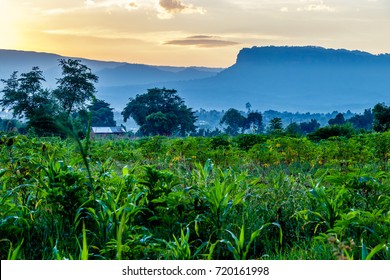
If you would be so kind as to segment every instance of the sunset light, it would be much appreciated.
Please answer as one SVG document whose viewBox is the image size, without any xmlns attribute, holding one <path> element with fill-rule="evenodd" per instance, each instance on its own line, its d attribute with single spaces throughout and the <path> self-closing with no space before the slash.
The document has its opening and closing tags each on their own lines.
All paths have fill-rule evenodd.
<svg viewBox="0 0 390 280">
<path fill-rule="evenodd" d="M 277 1 L 265 0 L 261 1 L 253 0 L 240 1 L 230 0 L 207 1 L 203 0 L 92 0 L 47 1 L 41 0 L 20 1 L 2 0 L 0 14 L 2 40 L 0 42 L 0 48 L 51 52 L 63 55 L 158 65 L 188 65 L 227 67 L 234 63 L 237 52 L 244 47 L 271 45 L 317 45 L 334 48 L 360 49 L 374 53 L 386 53 L 390 51 L 390 39 L 385 35 L 390 24 L 389 16 L 390 12 L 388 1 L 380 0 L 335 1 L 315 0 Z"/>
</svg>

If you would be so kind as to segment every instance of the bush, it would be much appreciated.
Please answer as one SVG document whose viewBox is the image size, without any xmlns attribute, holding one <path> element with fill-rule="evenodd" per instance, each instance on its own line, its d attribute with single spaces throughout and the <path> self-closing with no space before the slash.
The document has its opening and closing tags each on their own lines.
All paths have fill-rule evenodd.
<svg viewBox="0 0 390 280">
<path fill-rule="evenodd" d="M 345 137 L 349 138 L 353 136 L 356 132 L 352 125 L 349 123 L 342 125 L 332 125 L 323 127 L 316 130 L 315 132 L 308 134 L 308 138 L 312 140 L 317 141 L 325 139 L 328 139 L 332 137 Z"/>
<path fill-rule="evenodd" d="M 234 142 L 236 143 L 238 148 L 243 150 L 247 151 L 257 144 L 265 143 L 267 139 L 267 136 L 263 135 L 253 134 L 240 134 L 234 138 Z"/>
<path fill-rule="evenodd" d="M 211 139 L 211 145 L 213 149 L 216 149 L 220 147 L 227 148 L 230 146 L 229 136 L 227 134 L 224 134 L 216 136 Z"/>
</svg>

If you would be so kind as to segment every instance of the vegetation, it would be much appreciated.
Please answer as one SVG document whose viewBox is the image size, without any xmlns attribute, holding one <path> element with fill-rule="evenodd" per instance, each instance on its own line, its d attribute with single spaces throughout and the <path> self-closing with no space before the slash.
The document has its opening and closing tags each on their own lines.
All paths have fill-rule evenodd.
<svg viewBox="0 0 390 280">
<path fill-rule="evenodd" d="M 67 59 L 60 59 L 59 61 L 62 71 L 62 77 L 57 81 L 58 87 L 53 93 L 63 111 L 69 116 L 72 113 L 84 108 L 87 101 L 92 101 L 95 96 L 95 88 L 94 83 L 98 82 L 98 77 L 92 73 L 88 67 L 82 64 L 80 60 Z"/>
<path fill-rule="evenodd" d="M 2 134 L 0 144 L 0 259 L 318 259 L 389 259 L 390 221 L 390 183 L 389 172 L 390 132 L 384 133 L 358 134 L 313 142 L 304 137 L 299 138 L 280 135 L 269 136 L 252 134 L 235 136 L 169 138 L 158 136 L 148 138 L 108 140 L 62 140 L 58 138 L 37 138 L 11 134 Z"/>
<path fill-rule="evenodd" d="M 262 118 L 262 114 L 258 112 L 250 112 L 250 103 L 247 103 L 248 112 L 246 117 L 241 114 L 237 109 L 231 108 L 227 110 L 221 119 L 220 122 L 221 125 L 226 125 L 225 130 L 224 128 L 225 133 L 232 135 L 236 135 L 240 132 L 243 133 L 248 130 L 254 133 L 258 133 L 262 132 L 263 128 Z"/>
<path fill-rule="evenodd" d="M 154 137 L 91 140 L 88 133 L 91 123 L 106 121 L 112 125 L 112 112 L 107 103 L 94 97 L 94 84 L 98 78 L 78 61 L 64 60 L 60 62 L 64 74 L 53 92 L 42 88 L 43 74 L 37 67 L 19 77 L 16 72 L 7 80 L 2 80 L 5 85 L 0 105 L 12 109 L 15 116 L 26 118 L 29 132 L 23 135 L 15 131 L 21 124 L 15 121 L 1 120 L 4 131 L 0 136 L 0 259 L 238 259 L 390 259 L 390 139 L 388 107 L 382 103 L 352 120 L 337 112 L 324 128 L 314 118 L 308 122 L 292 123 L 284 130 L 282 118 L 274 114 L 269 120 L 268 134 L 259 134 L 263 128 L 263 115 L 252 111 L 248 102 L 246 114 L 230 108 L 219 121 L 226 126 L 225 132 L 236 135 L 221 134 L 211 137 L 195 137 L 167 138 L 173 135 L 183 136 L 195 131 L 195 114 L 173 90 L 155 88 L 130 100 L 122 113 L 125 121 L 131 116 L 139 124 L 141 134 Z M 371 117 L 374 131 L 360 130 Z M 77 130 L 84 127 L 84 135 Z M 61 137 L 53 137 L 48 130 Z M 92 102 L 87 112 L 87 102 Z"/>
<path fill-rule="evenodd" d="M 92 104 L 89 107 L 90 112 L 92 113 L 92 117 L 91 124 L 93 126 L 101 126 L 114 127 L 116 126 L 116 122 L 114 119 L 114 115 L 113 110 L 108 103 L 103 100 L 98 99 L 94 99 Z"/>
<path fill-rule="evenodd" d="M 134 99 L 130 97 L 130 102 L 127 104 L 122 113 L 125 123 L 131 116 L 140 127 L 140 133 L 145 136 L 152 135 L 164 135 L 169 136 L 175 134 L 183 136 L 190 132 L 194 132 L 196 127 L 194 125 L 196 118 L 192 109 L 186 106 L 183 99 L 178 95 L 176 90 L 172 89 L 159 88 L 147 89 L 147 93 L 137 95 Z"/>
<path fill-rule="evenodd" d="M 11 109 L 14 117 L 23 118 L 27 119 L 27 128 L 42 136 L 49 135 L 57 135 L 61 134 L 61 130 L 59 126 L 67 125 L 71 122 L 80 121 L 80 129 L 85 128 L 88 118 L 87 114 L 84 109 L 86 104 L 94 99 L 95 88 L 94 84 L 99 79 L 95 75 L 91 73 L 90 69 L 77 60 L 68 59 L 59 61 L 62 71 L 62 76 L 58 81 L 58 88 L 51 90 L 43 88 L 42 84 L 45 80 L 43 73 L 38 67 L 33 67 L 30 72 L 20 74 L 20 77 L 16 71 L 7 80 L 1 79 L 5 87 L 0 92 L 3 94 L 0 103 L 1 107 Z"/>
<path fill-rule="evenodd" d="M 381 103 L 374 105 L 373 112 L 374 117 L 373 122 L 373 129 L 376 131 L 381 132 L 386 131 L 390 129 L 390 107 L 382 103 Z"/>
</svg>

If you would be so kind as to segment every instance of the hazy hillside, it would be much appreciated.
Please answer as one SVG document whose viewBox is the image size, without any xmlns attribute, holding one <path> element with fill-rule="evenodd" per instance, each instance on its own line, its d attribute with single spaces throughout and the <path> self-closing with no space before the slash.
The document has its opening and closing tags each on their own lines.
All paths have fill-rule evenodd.
<svg viewBox="0 0 390 280">
<path fill-rule="evenodd" d="M 99 76 L 99 82 L 97 85 L 98 90 L 104 87 L 110 87 L 136 85 L 146 84 L 158 82 L 175 81 L 183 81 L 204 78 L 213 76 L 222 70 L 222 68 L 190 67 L 155 66 L 139 64 L 135 64 L 120 62 L 109 62 L 79 58 L 85 64 L 92 69 L 95 74 Z M 65 57 L 54 54 L 10 50 L 0 50 L 0 78 L 7 79 L 14 71 L 23 72 L 30 71 L 32 67 L 37 66 L 43 71 L 49 87 L 55 86 L 56 79 L 61 75 L 58 60 Z M 110 96 L 112 94 L 115 100 L 115 92 L 109 92 Z"/>
<path fill-rule="evenodd" d="M 292 111 L 331 112 L 335 110 L 343 111 L 348 109 L 359 111 L 370 107 L 379 102 L 390 102 L 390 55 L 375 56 L 367 53 L 341 50 L 331 50 L 313 47 L 262 47 L 260 48 L 243 49 L 238 55 L 236 63 L 213 78 L 184 84 L 172 85 L 186 93 L 186 97 L 193 102 L 193 106 L 205 106 L 212 108 L 244 107 L 246 102 L 250 102 L 254 108 L 262 110 L 272 109 Z"/>
<path fill-rule="evenodd" d="M 198 67 L 189 67 L 151 66 L 145 65 L 83 60 L 100 78 L 98 85 L 98 97 L 108 101 L 116 110 L 121 111 L 130 98 L 152 87 L 164 87 L 177 89 L 179 93 L 191 107 L 208 109 L 225 110 L 229 108 L 245 109 L 245 103 L 250 102 L 253 109 L 263 111 L 271 109 L 280 111 L 301 112 L 328 112 L 349 110 L 361 113 L 364 109 L 373 107 L 378 102 L 390 103 L 390 55 L 374 55 L 365 52 L 327 49 L 319 47 L 254 47 L 241 50 L 234 65 L 224 70 Z M 34 65 L 44 66 L 45 76 L 59 76 L 57 64 L 59 56 L 35 53 L 0 51 L 0 77 L 8 77 L 12 71 L 22 67 L 30 69 Z"/>
<path fill-rule="evenodd" d="M 66 57 L 54 54 L 34 52 L 9 50 L 0 50 L 0 78 L 6 79 L 15 71 L 21 73 L 30 71 L 34 66 L 38 66 L 43 72 L 49 87 L 54 86 L 56 80 L 61 74 L 58 60 Z M 121 64 L 115 62 L 107 62 L 84 59 L 80 59 L 94 71 L 98 71 L 105 69 L 113 68 Z"/>
<path fill-rule="evenodd" d="M 217 73 L 205 70 L 198 70 L 195 68 L 184 68 L 177 71 L 167 68 L 161 68 L 153 66 L 138 64 L 124 64 L 113 68 L 106 68 L 95 73 L 100 77 L 99 87 L 110 86 L 116 86 L 137 85 L 148 84 L 156 82 L 181 81 L 200 79 L 213 76 Z"/>
</svg>

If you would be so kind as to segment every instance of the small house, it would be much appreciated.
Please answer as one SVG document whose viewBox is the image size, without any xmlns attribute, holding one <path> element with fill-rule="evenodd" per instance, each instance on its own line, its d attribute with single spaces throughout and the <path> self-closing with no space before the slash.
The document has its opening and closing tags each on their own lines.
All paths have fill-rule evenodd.
<svg viewBox="0 0 390 280">
<path fill-rule="evenodd" d="M 91 138 L 98 137 L 108 137 L 112 136 L 119 137 L 123 137 L 125 134 L 125 130 L 122 128 L 124 127 L 91 127 Z"/>
</svg>

